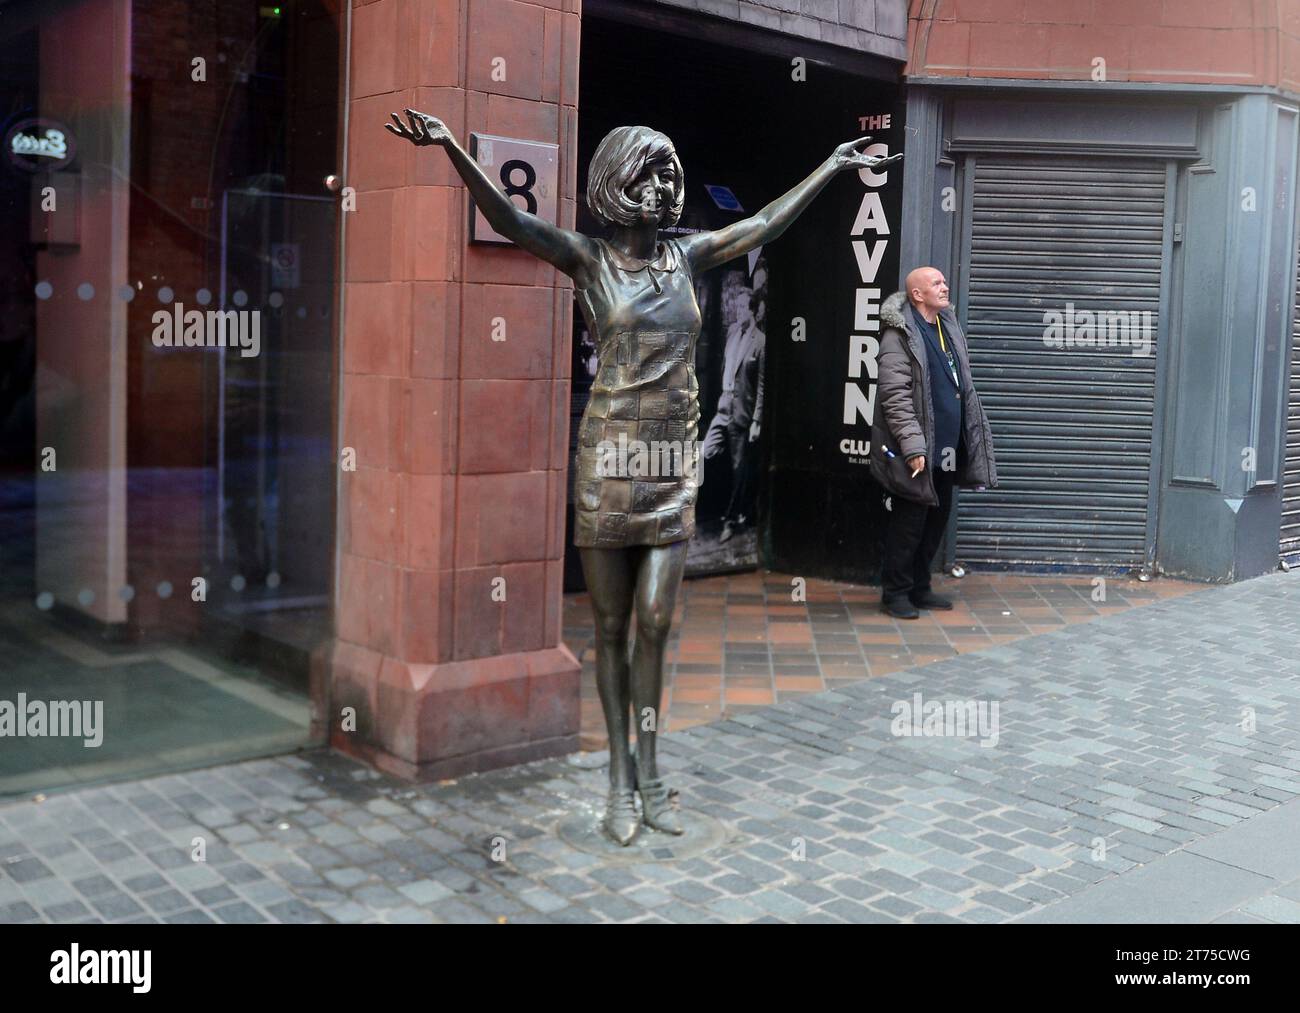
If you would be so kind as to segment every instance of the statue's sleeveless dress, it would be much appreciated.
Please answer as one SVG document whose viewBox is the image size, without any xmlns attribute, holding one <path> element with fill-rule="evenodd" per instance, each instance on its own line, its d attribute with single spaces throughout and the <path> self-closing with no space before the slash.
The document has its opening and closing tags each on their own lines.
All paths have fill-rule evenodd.
<svg viewBox="0 0 1300 1013">
<path fill-rule="evenodd" d="M 598 371 L 580 423 L 574 489 L 576 546 L 612 548 L 663 545 L 691 538 L 695 526 L 694 511 L 698 485 L 698 391 L 694 361 L 701 320 L 688 261 L 676 240 L 661 241 L 654 262 L 635 261 L 598 238 L 599 258 L 593 282 L 577 292 L 580 308 L 597 347 Z M 675 467 L 638 467 L 631 455 L 640 446 L 643 463 L 666 460 L 663 440 L 690 455 Z M 610 448 L 622 448 L 616 461 L 631 467 L 611 467 Z"/>
</svg>

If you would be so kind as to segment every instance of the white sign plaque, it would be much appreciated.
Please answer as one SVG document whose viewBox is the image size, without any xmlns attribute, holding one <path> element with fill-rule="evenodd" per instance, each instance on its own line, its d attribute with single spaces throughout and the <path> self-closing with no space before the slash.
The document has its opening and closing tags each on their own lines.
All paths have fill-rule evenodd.
<svg viewBox="0 0 1300 1013">
<path fill-rule="evenodd" d="M 556 222 L 558 201 L 558 145 L 471 132 L 470 153 L 493 182 L 522 210 L 535 214 L 548 221 Z M 505 244 L 511 242 L 495 231 L 471 198 L 470 238 L 473 242 Z"/>
</svg>

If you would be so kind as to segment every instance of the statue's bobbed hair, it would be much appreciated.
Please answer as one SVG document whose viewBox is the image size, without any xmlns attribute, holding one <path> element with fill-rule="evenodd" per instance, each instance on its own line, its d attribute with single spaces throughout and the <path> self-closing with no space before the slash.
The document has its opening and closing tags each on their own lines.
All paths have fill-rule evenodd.
<svg viewBox="0 0 1300 1013">
<path fill-rule="evenodd" d="M 606 225 L 633 226 L 639 221 L 640 205 L 627 196 L 626 190 L 638 177 L 647 163 L 664 160 L 671 161 L 677 176 L 673 199 L 668 206 L 664 224 L 673 226 L 680 219 L 685 200 L 684 172 L 671 140 L 661 132 L 642 126 L 624 126 L 612 130 L 601 142 L 592 158 L 588 175 L 587 202 L 592 213 Z"/>
</svg>

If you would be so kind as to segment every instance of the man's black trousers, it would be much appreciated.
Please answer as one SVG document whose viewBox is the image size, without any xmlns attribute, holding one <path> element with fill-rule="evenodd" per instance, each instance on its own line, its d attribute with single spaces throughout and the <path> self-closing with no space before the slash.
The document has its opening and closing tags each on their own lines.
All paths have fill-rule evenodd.
<svg viewBox="0 0 1300 1013">
<path fill-rule="evenodd" d="M 749 425 L 741 426 L 728 422 L 726 433 L 732 465 L 731 492 L 724 520 L 735 524 L 743 513 L 751 522 L 753 518 L 753 483 L 757 445 L 749 440 Z"/>
<path fill-rule="evenodd" d="M 939 503 L 934 507 L 893 496 L 882 552 L 882 597 L 885 602 L 900 602 L 912 597 L 926 594 L 931 588 L 931 565 L 944 534 L 951 508 L 955 474 L 950 471 L 932 469 L 931 474 Z"/>
</svg>

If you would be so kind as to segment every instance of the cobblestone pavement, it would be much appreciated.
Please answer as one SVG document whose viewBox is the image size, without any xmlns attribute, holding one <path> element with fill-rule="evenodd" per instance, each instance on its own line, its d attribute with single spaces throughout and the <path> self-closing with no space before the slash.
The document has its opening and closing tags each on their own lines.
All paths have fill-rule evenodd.
<svg viewBox="0 0 1300 1013">
<path fill-rule="evenodd" d="M 997 921 L 1083 918 L 1300 921 L 1300 575 L 1280 573 L 1226 587 L 1209 588 L 1108 617 L 839 687 L 665 736 L 661 756 L 689 816 L 722 825 L 726 841 L 695 857 L 665 860 L 673 841 L 651 834 L 620 860 L 574 848 L 556 831 L 576 811 L 594 826 L 606 776 L 595 753 L 545 761 L 440 784 L 410 786 L 325 752 L 249 762 L 0 806 L 0 921 L 753 921 Z M 896 710 L 919 694 L 928 702 L 997 703 L 997 721 L 978 736 L 895 735 Z M 192 861 L 196 837 L 206 841 L 206 862 Z"/>
<path fill-rule="evenodd" d="M 1128 576 L 1106 578 L 1104 589 L 1093 576 L 971 573 L 959 580 L 937 575 L 936 591 L 952 597 L 955 607 L 951 612 L 924 612 L 918 621 L 900 621 L 879 612 L 880 588 L 808 578 L 800 588 L 801 601 L 793 600 L 796 576 L 777 572 L 754 572 L 689 580 L 682 585 L 667 651 L 663 707 L 668 732 L 710 723 L 761 707 L 1056 629 L 1201 589 L 1204 585 L 1166 578 L 1145 583 Z M 585 750 L 605 748 L 607 739 L 595 681 L 594 626 L 588 595 L 574 593 L 565 597 L 564 641 L 583 664 L 581 745 Z"/>
</svg>

